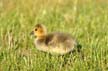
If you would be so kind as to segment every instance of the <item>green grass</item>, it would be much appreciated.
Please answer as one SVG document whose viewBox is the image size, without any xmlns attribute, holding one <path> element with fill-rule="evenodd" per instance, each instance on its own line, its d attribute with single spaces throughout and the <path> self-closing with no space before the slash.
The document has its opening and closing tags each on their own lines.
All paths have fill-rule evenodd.
<svg viewBox="0 0 108 71">
<path fill-rule="evenodd" d="M 83 0 L 33 0 L 35 1 L 29 0 L 11 0 L 13 1 L 7 0 L 1 0 L 0 3 L 0 71 L 107 71 L 108 69 L 108 31 L 107 33 L 108 27 L 108 1 L 104 0 L 87 0 L 89 1 Z M 46 25 L 48 30 L 48 32 L 59 31 L 69 33 L 77 39 L 82 46 L 82 54 L 77 53 L 71 54 L 67 54 L 63 56 L 51 55 L 50 54 L 39 51 L 36 49 L 33 43 L 33 39 L 29 34 L 36 23 L 42 23 Z M 83 53 L 83 58 L 82 56 Z"/>
</svg>

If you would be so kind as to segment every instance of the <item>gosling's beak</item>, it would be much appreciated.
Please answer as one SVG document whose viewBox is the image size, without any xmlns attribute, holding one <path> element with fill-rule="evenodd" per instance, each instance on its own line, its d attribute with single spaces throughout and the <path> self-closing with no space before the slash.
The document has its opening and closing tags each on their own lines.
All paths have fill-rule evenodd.
<svg viewBox="0 0 108 71">
<path fill-rule="evenodd" d="M 33 31 L 29 34 L 32 36 L 36 38 L 35 34 L 34 36 L 34 31 Z"/>
<path fill-rule="evenodd" d="M 30 35 L 34 35 L 34 34 L 33 30 L 30 34 Z"/>
</svg>

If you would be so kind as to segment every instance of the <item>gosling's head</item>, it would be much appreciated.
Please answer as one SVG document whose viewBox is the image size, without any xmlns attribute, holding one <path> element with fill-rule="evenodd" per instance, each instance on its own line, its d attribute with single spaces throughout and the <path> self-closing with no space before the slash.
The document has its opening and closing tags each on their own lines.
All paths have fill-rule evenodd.
<svg viewBox="0 0 108 71">
<path fill-rule="evenodd" d="M 30 33 L 33 35 L 38 38 L 40 38 L 46 35 L 47 34 L 46 27 L 42 24 L 36 24 L 32 32 Z"/>
</svg>

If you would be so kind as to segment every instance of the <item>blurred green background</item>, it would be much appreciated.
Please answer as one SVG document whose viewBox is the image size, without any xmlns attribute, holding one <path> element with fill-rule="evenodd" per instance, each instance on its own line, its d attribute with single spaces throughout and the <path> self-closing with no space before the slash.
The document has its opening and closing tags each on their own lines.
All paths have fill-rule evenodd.
<svg viewBox="0 0 108 71">
<path fill-rule="evenodd" d="M 106 0 L 0 0 L 0 71 L 107 71 L 108 69 L 108 31 L 107 33 L 108 27 L 108 1 Z M 36 49 L 33 43 L 33 39 L 29 34 L 33 28 L 36 23 L 41 23 L 45 24 L 48 30 L 48 32 L 59 31 L 67 33 L 69 33 L 77 39 L 82 46 L 82 52 L 80 55 L 79 53 L 67 54 L 63 56 L 51 55 L 50 54 L 39 51 Z M 82 56 L 83 53 L 83 58 Z"/>
</svg>

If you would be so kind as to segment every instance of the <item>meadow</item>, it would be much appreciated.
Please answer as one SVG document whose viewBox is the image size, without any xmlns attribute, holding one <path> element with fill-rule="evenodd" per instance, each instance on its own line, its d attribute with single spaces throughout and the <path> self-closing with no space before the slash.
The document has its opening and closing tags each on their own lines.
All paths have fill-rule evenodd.
<svg viewBox="0 0 108 71">
<path fill-rule="evenodd" d="M 108 21 L 108 1 L 106 0 L 0 0 L 0 71 L 108 71 Z M 74 53 L 63 55 L 64 56 L 53 55 L 43 52 L 37 50 L 34 45 L 33 43 L 33 39 L 30 35 L 30 33 L 33 28 L 37 23 L 42 23 L 46 25 L 48 30 L 48 32 L 59 31 L 67 33 L 69 33 L 78 40 L 78 41 L 82 46 L 81 53 Z"/>
</svg>

